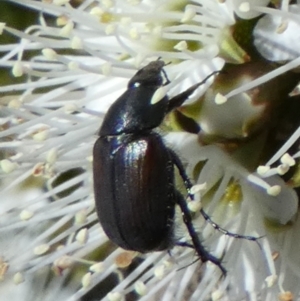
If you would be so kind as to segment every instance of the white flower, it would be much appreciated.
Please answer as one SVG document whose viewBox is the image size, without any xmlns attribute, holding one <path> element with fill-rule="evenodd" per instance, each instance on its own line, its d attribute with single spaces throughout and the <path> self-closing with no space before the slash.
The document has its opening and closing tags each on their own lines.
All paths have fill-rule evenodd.
<svg viewBox="0 0 300 301">
<path fill-rule="evenodd" d="M 39 23 L 20 31 L 1 23 L 0 30 L 20 38 L 20 43 L 0 46 L 1 56 L 0 67 L 10 68 L 15 77 L 24 77 L 24 82 L 2 85 L 0 136 L 2 189 L 0 193 L 1 205 L 0 235 L 4 237 L 0 243 L 0 270 L 6 284 L 0 296 L 29 300 L 36 298 L 40 288 L 45 286 L 43 300 L 77 300 L 97 291 L 96 300 L 121 300 L 125 295 L 134 292 L 142 300 L 272 300 L 299 294 L 298 222 L 297 218 L 298 200 L 296 192 L 291 188 L 299 186 L 298 173 L 298 149 L 291 148 L 298 140 L 300 131 L 295 120 L 289 119 L 292 109 L 281 115 L 280 122 L 270 125 L 269 120 L 278 120 L 276 115 L 284 107 L 279 98 L 280 108 L 274 105 L 273 97 L 262 88 L 274 78 L 279 80 L 273 87 L 282 86 L 279 76 L 298 66 L 299 55 L 284 56 L 284 60 L 293 60 L 277 68 L 267 66 L 263 72 L 254 73 L 247 68 L 256 60 L 235 41 L 232 32 L 238 29 L 235 14 L 243 19 L 251 19 L 265 13 L 254 29 L 255 43 L 267 59 L 273 60 L 264 46 L 260 48 L 257 37 L 264 36 L 264 29 L 270 30 L 268 18 L 278 15 L 297 27 L 298 6 L 288 7 L 283 0 L 281 9 L 266 7 L 269 1 L 163 1 L 128 1 L 122 0 L 84 1 L 76 7 L 69 1 L 10 0 L 39 11 Z M 143 255 L 112 248 L 98 221 L 94 206 L 91 172 L 92 159 L 91 150 L 103 117 L 108 107 L 126 88 L 126 84 L 136 71 L 158 57 L 171 63 L 164 68 L 171 82 L 164 92 L 171 97 L 229 63 L 239 63 L 236 68 L 246 68 L 243 74 L 226 69 L 228 73 L 221 74 L 212 86 L 212 78 L 195 92 L 178 114 L 192 117 L 202 130 L 199 136 L 180 132 L 166 134 L 166 140 L 186 161 L 188 174 L 200 185 L 195 190 L 198 204 L 189 204 L 196 211 L 193 222 L 204 244 L 213 255 L 221 259 L 228 272 L 226 279 L 222 278 L 218 267 L 210 263 L 192 262 L 197 258 L 193 249 L 175 246 L 170 252 L 156 252 Z M 257 242 L 231 238 L 218 231 L 197 212 L 202 207 L 216 223 L 228 231 L 250 236 L 261 237 Z M 191 242 L 178 211 L 176 234 L 183 241 Z M 171 130 L 184 127 L 174 114 L 166 122 L 166 127 Z M 18 284 L 12 295 L 6 289 L 13 282 Z M 279 44 L 289 49 L 288 40 L 282 39 Z M 287 81 L 292 85 L 297 79 L 293 74 Z M 271 142 L 275 144 L 268 149 L 261 147 Z M 271 137 L 273 129 L 281 135 Z M 108 288 L 102 284 L 107 279 L 110 284 Z M 224 85 L 226 77 L 231 84 Z"/>
<path fill-rule="evenodd" d="M 299 31 L 300 27 L 298 18 L 300 9 L 299 5 L 289 5 L 291 6 L 285 7 L 281 10 L 269 10 L 267 14 L 259 20 L 254 31 L 254 36 L 255 38 L 254 43 L 259 51 L 267 60 L 278 61 L 293 60 L 299 58 L 299 48 L 300 38 Z"/>
</svg>

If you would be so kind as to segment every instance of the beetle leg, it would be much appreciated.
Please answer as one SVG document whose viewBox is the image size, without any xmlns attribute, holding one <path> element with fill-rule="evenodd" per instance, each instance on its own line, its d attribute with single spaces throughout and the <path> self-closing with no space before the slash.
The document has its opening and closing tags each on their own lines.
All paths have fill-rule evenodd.
<svg viewBox="0 0 300 301">
<path fill-rule="evenodd" d="M 176 242 L 177 247 L 178 246 L 191 248 L 194 249 L 196 248 L 194 247 L 193 244 L 185 242 L 181 242 L 180 241 Z"/>
<path fill-rule="evenodd" d="M 193 200 L 194 198 L 194 196 L 190 191 L 193 186 L 193 184 L 188 176 L 185 171 L 185 169 L 179 157 L 178 156 L 172 149 L 168 148 L 168 152 L 170 153 L 172 159 L 172 163 L 176 166 L 179 171 L 180 175 L 184 182 L 185 186 L 190 198 Z"/>
<path fill-rule="evenodd" d="M 222 233 L 225 235 L 236 238 L 240 239 L 244 239 L 256 242 L 260 248 L 261 248 L 260 244 L 256 241 L 263 236 L 258 237 L 243 235 L 231 232 L 221 227 L 211 219 L 209 215 L 202 209 L 201 207 L 200 212 L 204 219 L 211 224 L 213 228 Z M 194 196 L 190 192 L 191 189 L 193 185 L 186 173 L 183 165 L 177 154 L 172 150 L 168 149 L 172 157 L 172 160 L 178 169 L 181 176 L 184 182 L 186 188 L 191 199 L 194 200 Z"/>
<path fill-rule="evenodd" d="M 184 103 L 184 101 L 188 99 L 188 98 L 198 87 L 202 85 L 212 76 L 220 72 L 221 71 L 214 71 L 209 75 L 202 81 L 192 86 L 183 92 L 177 95 L 170 99 L 168 104 L 167 113 L 171 112 L 174 109 L 180 106 Z"/>
<path fill-rule="evenodd" d="M 170 84 L 170 81 L 164 69 L 162 69 L 162 73 L 164 74 L 166 80 L 167 81 L 163 84 L 164 86 Z"/>
<path fill-rule="evenodd" d="M 182 195 L 178 192 L 177 191 L 177 196 L 176 200 L 178 205 L 180 206 L 182 213 L 184 222 L 188 230 L 190 236 L 192 240 L 195 250 L 198 254 L 202 262 L 206 262 L 209 261 L 213 263 L 219 267 L 222 272 L 222 273 L 225 277 L 227 272 L 226 270 L 222 265 L 220 260 L 212 255 L 206 250 L 202 244 L 194 227 L 192 222 L 192 218 L 186 202 Z"/>
</svg>

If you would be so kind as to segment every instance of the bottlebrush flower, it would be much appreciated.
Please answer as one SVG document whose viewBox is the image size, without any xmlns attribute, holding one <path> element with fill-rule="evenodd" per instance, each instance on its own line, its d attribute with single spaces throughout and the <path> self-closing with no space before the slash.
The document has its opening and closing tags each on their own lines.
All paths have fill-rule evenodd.
<svg viewBox="0 0 300 301">
<path fill-rule="evenodd" d="M 275 31 L 283 24 L 292 38 L 298 35 L 299 5 L 288 6 L 288 1 L 281 1 L 279 8 L 267 1 L 176 1 L 124 0 L 81 1 L 55 0 L 49 1 L 9 0 L 38 12 L 40 22 L 20 31 L 2 22 L 1 32 L 21 39 L 16 43 L 0 45 L 1 56 L 0 67 L 10 69 L 17 83 L 1 84 L 0 148 L 1 163 L 0 275 L 4 280 L 0 295 L 6 298 L 56 300 L 126 300 L 130 298 L 142 300 L 279 300 L 299 300 L 298 216 L 299 158 L 299 126 L 297 93 L 298 76 L 294 69 L 299 65 L 299 53 L 286 36 L 277 42 Z M 214 82 L 212 78 L 200 87 L 180 109 L 167 117 L 162 130 L 166 140 L 184 159 L 188 173 L 195 183 L 195 201 L 187 200 L 194 216 L 193 223 L 207 249 L 221 259 L 229 274 L 224 279 L 215 265 L 200 262 L 192 249 L 176 246 L 170 251 L 141 254 L 125 251 L 112 245 L 102 230 L 95 213 L 91 171 L 93 143 L 107 107 L 126 89 L 126 84 L 136 71 L 159 57 L 167 63 L 165 70 L 172 83 L 166 87 L 168 95 L 173 96 L 217 70 L 222 70 Z M 258 237 L 257 243 L 224 235 L 207 222 L 199 212 L 201 207 L 223 228 L 231 232 Z M 175 233 L 179 241 L 191 241 L 178 211 Z M 282 48 L 288 55 L 274 56 Z M 19 284 L 14 290 L 9 289 L 12 283 Z"/>
</svg>

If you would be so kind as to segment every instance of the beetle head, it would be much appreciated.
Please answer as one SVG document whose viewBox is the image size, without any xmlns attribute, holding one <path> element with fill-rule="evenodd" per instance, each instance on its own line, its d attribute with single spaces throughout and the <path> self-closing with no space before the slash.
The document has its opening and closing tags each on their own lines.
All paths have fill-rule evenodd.
<svg viewBox="0 0 300 301">
<path fill-rule="evenodd" d="M 131 133 L 135 134 L 150 130 L 160 125 L 167 111 L 168 105 L 168 99 L 167 95 L 163 96 L 159 101 L 154 104 L 151 101 L 154 94 L 160 87 L 170 82 L 169 81 L 163 69 L 165 63 L 159 59 L 150 63 L 136 73 L 128 83 L 128 88 L 111 106 L 106 115 L 99 133 L 100 136 L 117 135 L 124 133 Z"/>
<path fill-rule="evenodd" d="M 141 69 L 137 71 L 137 72 L 131 79 L 128 84 L 128 88 L 130 88 L 138 85 L 149 86 L 156 86 L 158 87 L 164 84 L 163 81 L 162 73 L 163 73 L 165 77 L 168 85 L 169 81 L 163 69 L 163 68 L 166 64 L 162 61 L 161 60 L 157 60 L 149 63 L 148 65 Z"/>
</svg>

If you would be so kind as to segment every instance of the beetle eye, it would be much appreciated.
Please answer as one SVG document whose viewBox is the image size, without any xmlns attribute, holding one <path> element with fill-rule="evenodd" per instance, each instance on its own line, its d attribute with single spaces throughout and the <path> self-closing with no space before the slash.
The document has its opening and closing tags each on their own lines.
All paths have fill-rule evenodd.
<svg viewBox="0 0 300 301">
<path fill-rule="evenodd" d="M 141 86 L 141 83 L 137 81 L 130 81 L 128 84 L 128 88 L 137 88 Z"/>
</svg>

